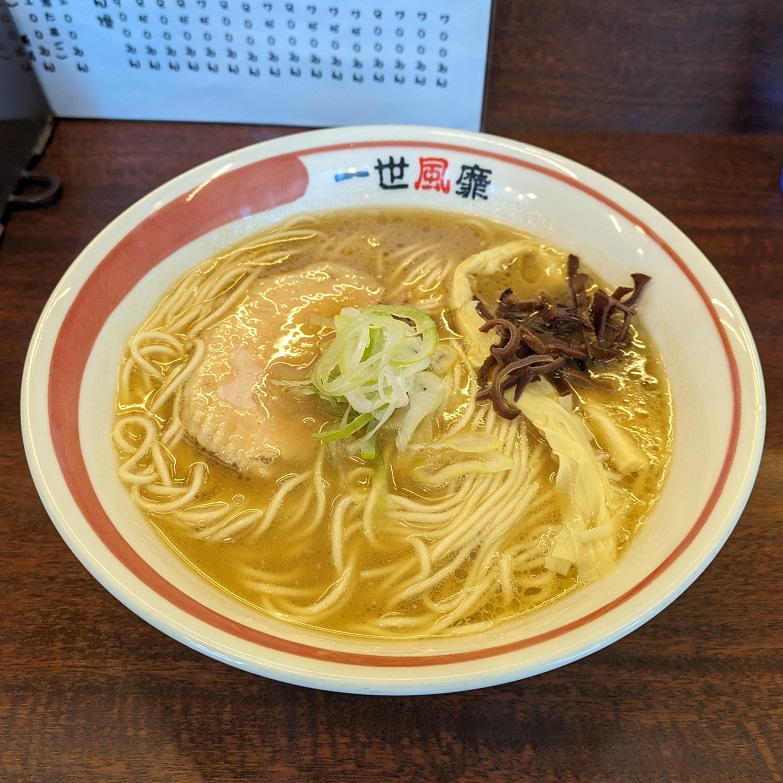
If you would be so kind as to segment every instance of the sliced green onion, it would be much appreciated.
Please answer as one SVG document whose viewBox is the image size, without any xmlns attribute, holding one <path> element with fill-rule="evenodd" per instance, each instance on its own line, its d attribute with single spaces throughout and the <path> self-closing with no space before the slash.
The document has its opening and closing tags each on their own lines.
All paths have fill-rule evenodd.
<svg viewBox="0 0 783 783">
<path fill-rule="evenodd" d="M 330 441 L 347 437 L 360 429 L 373 419 L 372 413 L 366 413 L 358 416 L 344 426 L 334 429 L 323 431 L 312 436 L 320 441 Z"/>
<path fill-rule="evenodd" d="M 421 420 L 440 404 L 434 388 L 442 386 L 441 380 L 427 371 L 439 341 L 436 324 L 428 315 L 411 307 L 402 305 L 376 305 L 360 309 L 344 308 L 334 320 L 335 336 L 316 363 L 308 383 L 325 400 L 359 414 L 349 421 L 345 417 L 341 426 L 316 435 L 323 441 L 351 436 L 367 425 L 373 425 L 360 441 L 361 454 L 366 460 L 375 456 L 375 435 L 397 409 L 407 409 L 402 435 L 398 439 L 398 448 L 404 449 Z"/>
</svg>

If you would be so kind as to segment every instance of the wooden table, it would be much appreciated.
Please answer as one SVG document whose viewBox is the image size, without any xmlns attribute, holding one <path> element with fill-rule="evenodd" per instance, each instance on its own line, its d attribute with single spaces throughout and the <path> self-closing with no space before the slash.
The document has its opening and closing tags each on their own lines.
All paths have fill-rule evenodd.
<svg viewBox="0 0 783 783">
<path fill-rule="evenodd" d="M 631 188 L 680 225 L 707 254 L 733 290 L 749 320 L 765 368 L 769 410 L 766 448 L 755 490 L 731 538 L 701 578 L 669 608 L 628 637 L 576 663 L 529 680 L 469 693 L 416 698 L 360 697 L 313 691 L 267 680 L 225 666 L 176 643 L 134 616 L 94 581 L 62 542 L 38 499 L 23 456 L 18 407 L 23 361 L 38 315 L 65 268 L 102 227 L 141 196 L 173 176 L 214 156 L 288 131 L 257 127 L 61 121 L 40 166 L 58 172 L 65 186 L 61 202 L 43 211 L 13 213 L 0 249 L 0 299 L 2 306 L 0 397 L 0 607 L 0 780 L 42 783 L 68 781 L 319 781 L 477 781 L 758 782 L 783 780 L 783 371 L 783 276 L 783 204 L 779 184 L 783 155 L 783 135 L 754 136 L 528 133 L 525 140 L 577 159 Z"/>
</svg>

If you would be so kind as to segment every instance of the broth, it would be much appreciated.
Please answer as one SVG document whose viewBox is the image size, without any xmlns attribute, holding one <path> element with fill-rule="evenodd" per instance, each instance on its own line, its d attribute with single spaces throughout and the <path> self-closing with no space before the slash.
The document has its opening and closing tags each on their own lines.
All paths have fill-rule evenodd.
<svg viewBox="0 0 783 783">
<path fill-rule="evenodd" d="M 577 566 L 552 568 L 552 555 L 565 523 L 563 493 L 555 487 L 564 458 L 555 455 L 544 433 L 523 416 L 508 421 L 476 399 L 476 374 L 449 302 L 456 268 L 465 260 L 500 246 L 518 249 L 491 272 L 469 276 L 475 295 L 489 304 L 510 287 L 520 298 L 567 296 L 567 253 L 500 223 L 438 212 L 399 210 L 357 210 L 302 217 L 247 240 L 194 270 L 170 292 L 131 341 L 121 368 L 114 435 L 123 480 L 151 523 L 179 554 L 208 579 L 245 602 L 282 619 L 340 633 L 393 637 L 475 632 L 533 610 L 589 581 Z M 395 439 L 402 409 L 379 429 L 372 459 L 357 452 L 356 436 L 320 440 L 312 435 L 329 431 L 343 412 L 310 388 L 313 367 L 333 339 L 332 319 L 348 306 L 369 311 L 379 304 L 410 306 L 432 318 L 440 340 L 426 372 L 445 389 L 436 410 L 423 418 L 403 451 Z M 642 330 L 634 327 L 621 358 L 591 373 L 613 387 L 575 389 L 571 416 L 597 436 L 592 448 L 613 530 L 601 545 L 617 560 L 659 495 L 671 449 L 672 415 L 667 379 L 659 357 Z M 622 474 L 585 411 L 599 409 L 644 454 L 644 466 Z M 584 522 L 594 532 L 610 523 Z"/>
</svg>

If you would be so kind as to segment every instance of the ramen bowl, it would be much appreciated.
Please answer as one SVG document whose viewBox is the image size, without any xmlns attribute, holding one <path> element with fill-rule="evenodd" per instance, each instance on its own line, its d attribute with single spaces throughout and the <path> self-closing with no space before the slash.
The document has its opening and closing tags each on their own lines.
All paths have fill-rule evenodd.
<svg viewBox="0 0 783 783">
<path fill-rule="evenodd" d="M 522 679 L 567 664 L 618 640 L 661 611 L 692 583 L 716 555 L 739 518 L 753 484 L 761 454 L 765 417 L 762 376 L 754 344 L 743 315 L 717 272 L 688 238 L 654 208 L 612 181 L 579 164 L 539 148 L 486 135 L 429 128 L 380 126 L 307 132 L 244 148 L 197 167 L 156 190 L 117 218 L 76 259 L 48 301 L 32 340 L 24 373 L 22 401 L 24 440 L 31 471 L 46 509 L 68 546 L 101 584 L 140 617 L 174 639 L 227 664 L 270 678 L 322 689 L 369 694 L 418 694 L 466 690 Z M 145 519 L 119 481 L 111 435 L 117 389 L 117 372 L 129 338 L 164 294 L 187 270 L 239 240 L 298 214 L 362 207 L 418 207 L 503 221 L 577 255 L 605 281 L 624 281 L 634 271 L 651 275 L 639 318 L 662 356 L 670 379 L 674 414 L 674 445 L 668 475 L 658 502 L 613 573 L 536 610 L 472 635 L 400 639 L 369 638 L 322 631 L 281 621 L 248 605 L 199 575 L 179 558 Z"/>
</svg>

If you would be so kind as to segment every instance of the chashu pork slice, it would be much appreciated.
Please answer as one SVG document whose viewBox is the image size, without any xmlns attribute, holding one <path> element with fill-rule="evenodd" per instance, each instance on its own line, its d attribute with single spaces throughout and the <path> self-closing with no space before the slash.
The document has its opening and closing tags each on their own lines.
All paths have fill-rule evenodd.
<svg viewBox="0 0 783 783">
<path fill-rule="evenodd" d="M 332 263 L 321 263 L 306 266 L 286 274 L 259 280 L 251 287 L 245 300 L 236 311 L 204 332 L 206 351 L 203 361 L 188 381 L 184 390 L 182 417 L 187 437 L 225 463 L 246 474 L 266 475 L 277 460 L 301 462 L 313 454 L 313 435 L 326 420 L 312 398 L 294 394 L 282 381 L 303 379 L 319 354 L 321 342 L 331 330 L 323 325 L 323 319 L 333 318 L 345 306 L 361 307 L 378 302 L 381 288 L 374 278 Z"/>
</svg>

